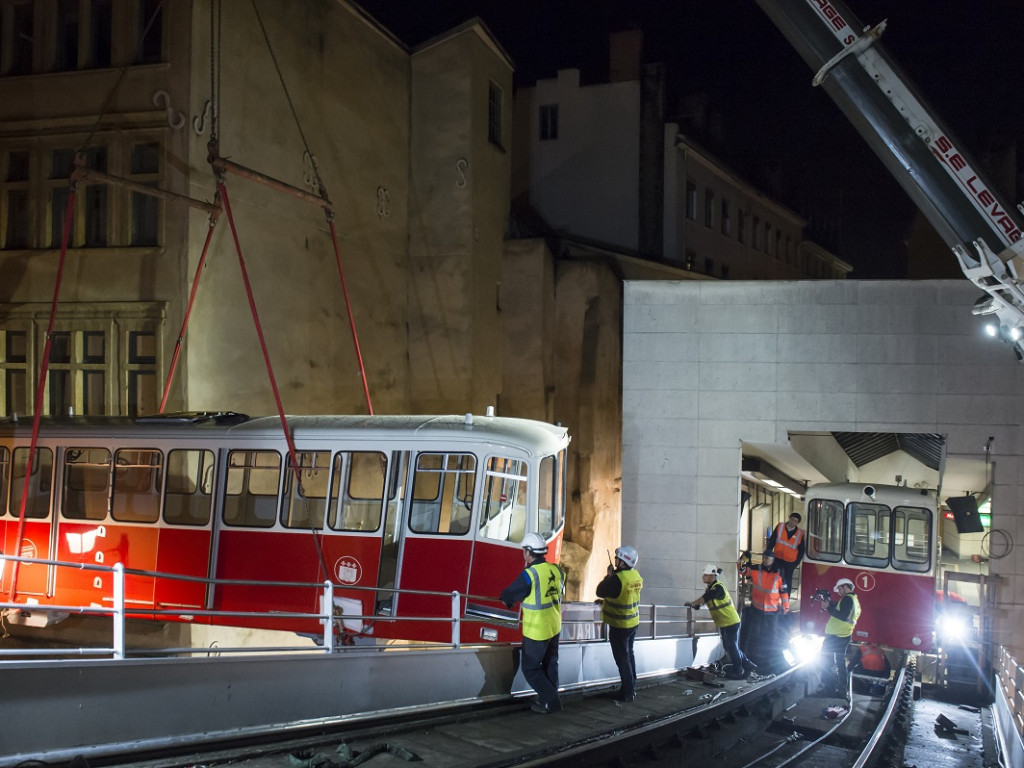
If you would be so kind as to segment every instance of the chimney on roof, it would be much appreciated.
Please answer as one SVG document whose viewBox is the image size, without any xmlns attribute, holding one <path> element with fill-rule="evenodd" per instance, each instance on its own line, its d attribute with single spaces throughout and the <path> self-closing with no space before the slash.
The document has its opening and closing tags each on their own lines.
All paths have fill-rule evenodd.
<svg viewBox="0 0 1024 768">
<path fill-rule="evenodd" d="M 632 29 L 610 33 L 609 70 L 609 82 L 617 82 L 638 81 L 640 77 L 642 61 L 643 41 L 643 32 L 639 29 Z"/>
</svg>

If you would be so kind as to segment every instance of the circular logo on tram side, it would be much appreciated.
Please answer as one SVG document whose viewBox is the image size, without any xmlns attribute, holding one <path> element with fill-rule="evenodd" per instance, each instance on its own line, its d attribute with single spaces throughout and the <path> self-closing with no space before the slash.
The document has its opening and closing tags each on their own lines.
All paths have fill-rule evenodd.
<svg viewBox="0 0 1024 768">
<path fill-rule="evenodd" d="M 35 543 L 30 540 L 23 539 L 19 556 L 25 558 L 36 558 L 38 557 Z"/>
<path fill-rule="evenodd" d="M 361 566 L 358 560 L 350 556 L 343 556 L 335 563 L 334 570 L 336 580 L 341 583 L 350 584 L 356 584 L 361 579 Z"/>
<path fill-rule="evenodd" d="M 875 588 L 876 584 L 875 576 L 869 572 L 858 572 L 853 580 L 856 586 L 856 590 L 862 592 L 870 592 Z"/>
</svg>

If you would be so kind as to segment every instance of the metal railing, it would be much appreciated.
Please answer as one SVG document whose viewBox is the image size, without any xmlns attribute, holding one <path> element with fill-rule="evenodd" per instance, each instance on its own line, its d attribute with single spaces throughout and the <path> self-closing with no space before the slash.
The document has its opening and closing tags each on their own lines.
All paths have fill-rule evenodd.
<svg viewBox="0 0 1024 768">
<path fill-rule="evenodd" d="M 468 644 L 461 641 L 463 623 L 516 625 L 519 617 L 509 612 L 507 617 L 462 614 L 463 600 L 494 601 L 489 597 L 462 593 L 349 586 L 343 588 L 345 593 L 362 592 L 380 594 L 432 596 L 450 601 L 450 613 L 446 616 L 395 616 L 388 614 L 363 615 L 336 612 L 335 585 L 331 582 L 284 582 L 230 579 L 214 579 L 127 568 L 119 563 L 112 566 L 20 557 L 0 554 L 0 567 L 7 561 L 110 574 L 112 583 L 109 605 L 77 606 L 39 603 L 34 601 L 0 602 L 0 614 L 8 618 L 15 614 L 48 614 L 108 617 L 111 621 L 111 645 L 70 648 L 64 647 L 0 648 L 0 659 L 35 657 L 89 657 L 123 659 L 133 656 L 175 656 L 209 654 L 269 652 L 314 652 L 328 654 L 351 649 L 350 645 L 340 644 L 337 629 L 346 621 L 359 622 L 364 626 L 379 623 L 424 622 L 451 623 L 451 641 L 446 643 L 388 641 L 384 644 L 370 646 L 377 650 L 417 648 L 458 648 Z M 129 648 L 127 623 L 129 619 L 166 620 L 185 623 L 197 617 L 239 620 L 239 626 L 249 626 L 241 620 L 258 620 L 264 626 L 296 620 L 316 620 L 322 628 L 315 645 L 258 647 L 207 647 Z M 216 587 L 246 586 L 319 590 L 320 611 L 304 612 L 274 610 L 270 607 L 257 611 L 208 610 L 191 607 L 158 608 L 131 604 L 126 598 L 127 577 L 199 583 Z M 717 632 L 711 619 L 695 618 L 693 610 L 686 606 L 645 604 L 640 606 L 641 619 L 636 639 L 694 638 Z M 598 603 L 566 603 L 563 607 L 563 637 L 570 642 L 604 642 L 605 634 Z M 216 625 L 231 625 L 232 621 L 217 621 Z"/>
<path fill-rule="evenodd" d="M 1024 666 L 1020 665 L 1005 647 L 1000 646 L 997 653 L 997 669 L 996 674 L 1018 740 L 1024 740 Z"/>
</svg>

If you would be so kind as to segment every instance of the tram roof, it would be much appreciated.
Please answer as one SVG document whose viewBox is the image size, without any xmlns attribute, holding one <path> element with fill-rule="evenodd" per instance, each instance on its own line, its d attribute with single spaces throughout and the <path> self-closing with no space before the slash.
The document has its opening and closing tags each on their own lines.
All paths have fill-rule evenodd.
<svg viewBox="0 0 1024 768">
<path fill-rule="evenodd" d="M 804 498 L 828 498 L 850 502 L 868 502 L 884 500 L 888 504 L 904 504 L 908 505 L 919 504 L 922 498 L 935 502 L 936 491 L 934 489 L 859 482 L 861 483 L 821 483 L 810 486 Z M 872 493 L 866 492 L 869 488 L 874 489 Z"/>
<path fill-rule="evenodd" d="M 326 437 L 330 431 L 342 432 L 347 437 L 369 437 L 376 433 L 398 438 L 405 432 L 410 438 L 505 443 L 527 446 L 540 453 L 552 453 L 568 441 L 567 429 L 563 426 L 527 419 L 470 414 L 454 415 L 305 415 L 286 416 L 288 425 L 297 440 Z M 233 412 L 187 412 L 138 417 L 112 416 L 61 416 L 40 418 L 40 433 L 52 436 L 74 434 L 94 438 L 103 433 L 119 437 L 181 437 L 189 434 L 222 435 L 227 437 L 276 439 L 283 436 L 280 416 L 253 417 Z M 32 428 L 32 418 L 0 420 L 0 433 L 29 434 Z"/>
</svg>

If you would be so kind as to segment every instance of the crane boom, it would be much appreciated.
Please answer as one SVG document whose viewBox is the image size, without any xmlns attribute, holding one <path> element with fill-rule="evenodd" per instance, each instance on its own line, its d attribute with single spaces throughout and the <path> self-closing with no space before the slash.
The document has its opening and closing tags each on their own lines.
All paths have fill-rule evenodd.
<svg viewBox="0 0 1024 768">
<path fill-rule="evenodd" d="M 1018 207 L 1007 205 L 979 167 L 929 107 L 906 76 L 896 66 L 879 42 L 886 25 L 884 21 L 871 29 L 863 26 L 841 0 L 757 0 L 758 4 L 815 73 L 812 83 L 823 88 L 846 116 L 953 251 L 965 276 L 985 293 L 972 309 L 976 315 L 995 315 L 992 334 L 1011 344 L 1018 360 L 1024 360 L 1024 290 L 1017 276 L 1024 250 L 1024 219 Z"/>
</svg>

